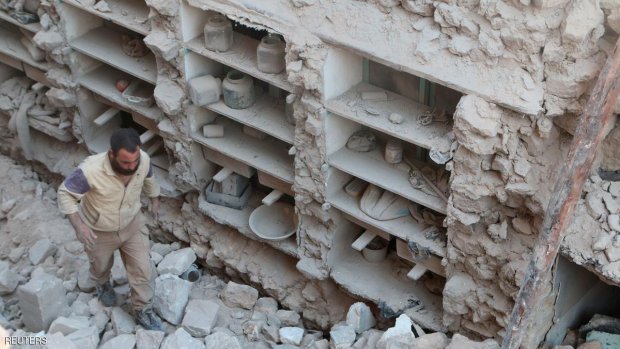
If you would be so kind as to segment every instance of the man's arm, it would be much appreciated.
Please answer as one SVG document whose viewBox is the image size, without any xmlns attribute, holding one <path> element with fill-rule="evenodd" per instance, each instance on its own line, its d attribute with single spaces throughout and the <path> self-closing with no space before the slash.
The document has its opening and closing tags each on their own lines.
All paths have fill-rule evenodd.
<svg viewBox="0 0 620 349">
<path fill-rule="evenodd" d="M 82 220 L 78 212 L 78 201 L 91 189 L 81 168 L 77 168 L 68 176 L 58 189 L 57 198 L 60 212 L 67 215 L 71 224 L 75 231 L 77 239 L 85 245 L 87 249 L 92 248 L 97 237 L 92 231 Z"/>
</svg>

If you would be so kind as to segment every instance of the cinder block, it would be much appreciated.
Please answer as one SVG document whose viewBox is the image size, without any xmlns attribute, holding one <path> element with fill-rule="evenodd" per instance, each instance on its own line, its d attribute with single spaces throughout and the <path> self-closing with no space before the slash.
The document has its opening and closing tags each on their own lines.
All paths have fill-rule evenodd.
<svg viewBox="0 0 620 349">
<path fill-rule="evenodd" d="M 37 275 L 26 284 L 18 287 L 18 293 L 19 305 L 22 311 L 23 322 L 29 331 L 36 332 L 43 330 L 46 332 L 52 321 L 58 317 L 67 305 L 65 289 L 61 280 L 51 275 L 42 273 Z"/>
<path fill-rule="evenodd" d="M 247 203 L 252 190 L 252 185 L 247 185 L 241 196 L 235 196 L 218 193 L 213 191 L 214 180 L 205 188 L 207 202 L 231 208 L 240 210 L 244 208 Z"/>
<path fill-rule="evenodd" d="M 242 176 L 235 173 L 233 173 L 225 179 L 220 183 L 214 182 L 213 190 L 218 193 L 220 193 L 237 197 L 241 195 L 249 183 L 248 178 Z"/>
</svg>

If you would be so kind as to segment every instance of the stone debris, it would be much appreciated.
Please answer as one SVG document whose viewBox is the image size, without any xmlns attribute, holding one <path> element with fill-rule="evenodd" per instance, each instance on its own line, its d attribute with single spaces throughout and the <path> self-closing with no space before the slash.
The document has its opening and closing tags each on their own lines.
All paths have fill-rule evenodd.
<svg viewBox="0 0 620 349">
<path fill-rule="evenodd" d="M 51 324 L 49 328 L 48 333 L 54 333 L 59 332 L 66 336 L 81 329 L 85 329 L 89 327 L 88 317 L 82 316 L 78 316 L 69 318 L 65 317 L 60 317 L 54 320 Z"/>
<path fill-rule="evenodd" d="M 119 307 L 113 307 L 110 315 L 112 326 L 116 335 L 129 334 L 133 333 L 136 326 L 136 324 L 132 316 L 125 311 Z"/>
<path fill-rule="evenodd" d="M 350 307 L 346 317 L 346 323 L 352 326 L 357 334 L 360 334 L 368 330 L 376 325 L 376 320 L 373 315 L 369 307 L 365 303 L 359 302 L 354 304 Z"/>
<path fill-rule="evenodd" d="M 14 272 L 10 269 L 9 263 L 4 261 L 0 261 L 0 295 L 7 295 L 14 292 L 18 285 L 19 280 L 19 276 Z"/>
<path fill-rule="evenodd" d="M 167 274 L 167 273 L 179 276 L 184 272 L 194 263 L 196 259 L 196 255 L 192 249 L 188 247 L 188 248 L 181 249 L 170 253 L 165 256 L 161 262 L 160 261 L 157 267 L 157 271 L 160 275 Z"/>
<path fill-rule="evenodd" d="M 192 283 L 181 279 L 177 276 L 170 274 L 165 274 L 160 276 L 155 280 L 154 301 L 154 308 L 157 314 L 167 321 L 175 325 L 179 325 L 181 323 L 186 305 L 187 305 Z"/>
<path fill-rule="evenodd" d="M 122 334 L 108 340 L 104 342 L 102 338 L 103 344 L 98 348 L 103 349 L 133 349 L 136 343 L 136 336 L 132 334 Z"/>
<path fill-rule="evenodd" d="M 445 349 L 499 349 L 500 347 L 496 341 L 490 339 L 482 342 L 477 342 L 473 341 L 462 335 L 458 334 L 454 334 L 450 343 Z"/>
<path fill-rule="evenodd" d="M 157 331 L 145 330 L 141 328 L 136 331 L 136 349 L 159 349 L 162 342 L 165 336 L 165 332 Z"/>
<path fill-rule="evenodd" d="M 354 342 L 356 338 L 356 332 L 354 326 L 345 324 L 340 324 L 333 327 L 330 332 L 330 346 L 336 349 L 342 349 L 351 347 Z"/>
<path fill-rule="evenodd" d="M 413 342 L 415 338 L 415 336 L 411 329 L 412 329 L 413 323 L 410 318 L 406 315 L 402 313 L 396 320 L 395 326 L 386 330 L 377 342 L 376 349 L 386 349 L 399 345 L 403 346 Z"/>
<path fill-rule="evenodd" d="M 80 349 L 96 349 L 100 341 L 98 328 L 94 326 L 91 326 L 74 331 L 66 336 L 67 339 L 71 340 L 76 347 Z"/>
<path fill-rule="evenodd" d="M 304 333 L 304 329 L 297 327 L 283 327 L 279 329 L 279 336 L 280 340 L 283 344 L 300 345 L 303 338 Z"/>
<path fill-rule="evenodd" d="M 202 341 L 194 338 L 182 328 L 178 328 L 173 334 L 167 336 L 163 341 L 160 348 L 163 349 L 176 349 L 180 348 L 189 349 L 204 349 L 205 345 Z M 218 346 L 208 346 L 207 344 L 207 348 L 229 348 L 225 346 L 220 347 Z"/>
<path fill-rule="evenodd" d="M 251 309 L 256 304 L 258 297 L 258 291 L 252 287 L 247 285 L 238 284 L 231 281 L 227 283 L 225 288 L 221 294 L 221 298 L 224 303 L 228 306 L 233 308 L 236 307 L 240 307 L 244 309 Z"/>
<path fill-rule="evenodd" d="M 47 330 L 52 321 L 57 318 L 64 310 L 67 305 L 66 293 L 61 280 L 51 275 L 43 273 L 39 273 L 38 277 L 33 277 L 29 282 L 24 285 L 18 287 L 18 296 L 20 309 L 22 310 L 22 318 L 24 323 L 29 330 L 34 331 Z"/>
<path fill-rule="evenodd" d="M 205 348 L 222 348 L 239 349 L 243 349 L 242 345 L 236 337 L 230 334 L 223 331 L 219 331 L 221 332 L 216 332 L 212 334 L 205 337 Z"/>
<path fill-rule="evenodd" d="M 196 299 L 192 299 L 187 303 L 185 314 L 181 324 L 188 333 L 194 337 L 203 337 L 209 335 L 217 322 L 218 317 L 219 305 L 213 301 Z"/>
<path fill-rule="evenodd" d="M 53 254 L 57 251 L 57 247 L 48 239 L 42 239 L 33 245 L 29 250 L 29 259 L 33 265 L 37 265 L 41 263 L 50 256 L 55 255 Z"/>
</svg>

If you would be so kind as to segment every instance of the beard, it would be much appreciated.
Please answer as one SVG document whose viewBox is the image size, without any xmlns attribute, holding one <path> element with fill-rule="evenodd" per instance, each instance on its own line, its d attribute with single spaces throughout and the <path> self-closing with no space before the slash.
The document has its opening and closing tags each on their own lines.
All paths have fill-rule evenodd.
<svg viewBox="0 0 620 349">
<path fill-rule="evenodd" d="M 139 167 L 139 162 L 138 164 L 133 170 L 127 169 L 122 168 L 118 163 L 115 158 L 110 158 L 110 163 L 113 170 L 118 174 L 126 176 L 130 176 L 134 174 L 135 174 Z"/>
</svg>

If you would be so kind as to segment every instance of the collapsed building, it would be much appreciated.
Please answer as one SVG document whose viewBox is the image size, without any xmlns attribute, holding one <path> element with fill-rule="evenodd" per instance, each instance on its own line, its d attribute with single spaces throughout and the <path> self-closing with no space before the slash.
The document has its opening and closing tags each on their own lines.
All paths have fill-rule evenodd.
<svg viewBox="0 0 620 349">
<path fill-rule="evenodd" d="M 66 175 L 87 155 L 107 151 L 110 133 L 123 126 L 139 130 L 144 149 L 151 157 L 166 200 L 167 211 L 157 223 L 160 232 L 190 245 L 205 266 L 250 282 L 321 329 L 340 321 L 356 298 L 376 305 L 376 313 L 387 319 L 403 313 L 425 329 L 466 333 L 479 338 L 502 338 L 540 230 L 561 162 L 565 159 L 577 121 L 596 78 L 620 33 L 620 3 L 612 0 L 382 0 L 360 1 L 293 0 L 261 1 L 219 0 L 98 0 L 2 2 L 0 48 L 2 151 L 45 165 L 52 173 Z M 620 279 L 620 159 L 616 151 L 620 135 L 613 119 L 566 235 L 543 301 L 531 322 L 525 346 L 530 348 L 545 340 L 558 345 L 568 330 L 596 313 L 619 314 L 620 304 L 612 298 Z"/>
</svg>

